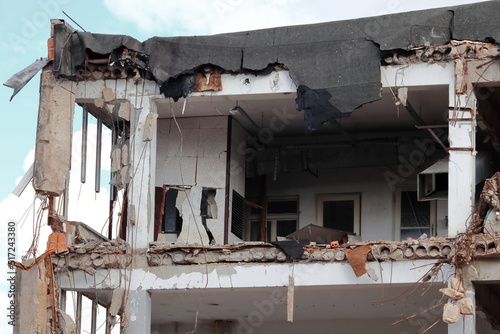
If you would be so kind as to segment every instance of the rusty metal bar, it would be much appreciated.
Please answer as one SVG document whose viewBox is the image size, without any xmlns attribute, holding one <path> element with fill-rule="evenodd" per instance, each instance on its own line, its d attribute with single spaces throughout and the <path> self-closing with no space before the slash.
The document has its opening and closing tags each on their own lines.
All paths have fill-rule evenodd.
<svg viewBox="0 0 500 334">
<path fill-rule="evenodd" d="M 82 133 L 81 154 L 81 183 L 85 183 L 86 181 L 86 177 L 87 155 L 87 150 L 88 128 L 88 113 L 86 105 L 85 105 L 82 112 Z"/>
<path fill-rule="evenodd" d="M 457 121 L 473 121 L 473 118 L 449 118 L 448 121 L 456 122 Z"/>
<path fill-rule="evenodd" d="M 98 193 L 100 192 L 100 183 L 101 165 L 101 161 L 102 139 L 102 120 L 101 118 L 97 118 L 97 131 L 96 152 L 96 157 L 95 178 L 95 192 Z"/>
<path fill-rule="evenodd" d="M 469 107 L 448 107 L 448 110 L 451 111 L 468 111 L 472 112 L 473 110 L 473 108 Z"/>
<path fill-rule="evenodd" d="M 442 128 L 447 128 L 450 126 L 448 125 L 422 125 L 418 126 L 414 126 L 418 129 L 425 129 Z"/>
<path fill-rule="evenodd" d="M 469 151 L 471 152 L 475 150 L 472 148 L 457 147 L 453 148 L 452 147 L 448 148 L 448 151 Z"/>
<path fill-rule="evenodd" d="M 446 128 L 449 126 L 447 125 L 436 125 L 438 126 L 432 125 L 419 125 L 421 126 L 416 126 L 417 129 L 427 129 L 428 131 L 431 135 L 440 145 L 444 150 L 448 150 L 448 149 L 441 140 L 435 133 L 433 130 L 433 128 Z"/>
</svg>

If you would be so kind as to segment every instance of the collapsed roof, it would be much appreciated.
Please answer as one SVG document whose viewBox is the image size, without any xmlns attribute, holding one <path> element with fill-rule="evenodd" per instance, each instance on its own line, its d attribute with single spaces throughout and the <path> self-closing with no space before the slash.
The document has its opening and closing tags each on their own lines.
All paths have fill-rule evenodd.
<svg viewBox="0 0 500 334">
<path fill-rule="evenodd" d="M 442 45 L 453 39 L 494 42 L 500 40 L 500 25 L 498 21 L 500 2 L 491 1 L 482 3 L 374 17 L 309 25 L 293 26 L 208 36 L 151 38 L 142 43 L 128 36 L 99 34 L 85 32 L 69 31 L 64 24 L 54 25 L 54 37 L 56 42 L 55 67 L 58 75 L 70 78 L 76 78 L 77 68 L 84 63 L 89 54 L 118 59 L 123 49 L 132 50 L 143 56 L 140 61 L 148 75 L 158 82 L 164 95 L 176 99 L 182 96 L 186 97 L 194 88 L 194 75 L 205 65 L 217 66 L 229 73 L 249 72 L 257 74 L 268 71 L 278 64 L 288 69 L 297 87 L 296 109 L 304 112 L 305 132 L 310 132 L 332 118 L 347 116 L 356 108 L 381 98 L 380 66 L 382 53 L 391 50 L 408 50 L 434 45 Z"/>
</svg>

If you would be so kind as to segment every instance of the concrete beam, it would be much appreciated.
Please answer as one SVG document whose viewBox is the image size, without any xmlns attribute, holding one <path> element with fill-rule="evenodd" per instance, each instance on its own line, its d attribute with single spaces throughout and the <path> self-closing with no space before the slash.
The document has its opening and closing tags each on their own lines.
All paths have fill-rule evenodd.
<svg viewBox="0 0 500 334">
<path fill-rule="evenodd" d="M 74 109 L 76 85 L 73 81 L 57 80 L 53 74 L 51 66 L 47 66 L 43 71 L 41 75 L 41 80 L 39 110 L 35 154 L 33 181 L 34 188 L 38 192 L 59 196 L 64 192 L 69 176 L 71 159 L 72 125 Z"/>
<path fill-rule="evenodd" d="M 419 86 L 442 85 L 446 85 L 453 84 L 454 76 L 454 66 L 452 61 L 447 63 L 419 63 L 407 65 L 381 66 L 381 81 L 383 87 L 404 87 Z"/>
<path fill-rule="evenodd" d="M 254 265 L 250 264 L 221 264 L 169 266 L 167 271 L 164 267 L 145 267 L 134 269 L 130 271 L 130 290 L 178 289 L 226 288 L 271 287 L 281 287 L 287 285 L 292 271 L 295 279 L 295 287 L 306 286 L 312 286 L 366 284 L 382 284 L 390 282 L 394 284 L 413 284 L 423 277 L 436 261 L 430 260 L 415 260 L 413 261 L 375 262 L 367 262 L 367 269 L 371 276 L 365 275 L 356 277 L 350 265 L 346 262 L 320 263 L 279 263 Z M 94 276 L 90 276 L 83 271 L 79 270 L 73 272 L 71 278 L 64 274 L 57 275 L 62 289 L 71 289 L 77 286 L 82 289 L 108 289 L 123 286 L 124 270 L 114 269 L 99 269 Z M 436 278 L 435 282 L 443 282 L 454 273 L 454 268 L 449 265 L 443 265 Z"/>
</svg>

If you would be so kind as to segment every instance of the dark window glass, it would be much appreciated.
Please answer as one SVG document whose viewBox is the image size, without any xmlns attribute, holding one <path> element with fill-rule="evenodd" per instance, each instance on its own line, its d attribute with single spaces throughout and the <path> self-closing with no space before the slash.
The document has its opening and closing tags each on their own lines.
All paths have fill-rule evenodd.
<svg viewBox="0 0 500 334">
<path fill-rule="evenodd" d="M 343 231 L 354 232 L 354 200 L 341 200 L 337 201 L 323 201 L 323 226 Z"/>
<path fill-rule="evenodd" d="M 276 229 L 277 230 L 276 235 L 277 236 L 285 237 L 286 236 L 296 231 L 297 221 L 295 220 L 278 220 Z"/>
<path fill-rule="evenodd" d="M 267 209 L 268 214 L 276 214 L 293 213 L 297 213 L 298 211 L 298 201 L 296 200 L 283 200 L 279 201 L 269 201 L 268 204 L 268 211 Z"/>
</svg>

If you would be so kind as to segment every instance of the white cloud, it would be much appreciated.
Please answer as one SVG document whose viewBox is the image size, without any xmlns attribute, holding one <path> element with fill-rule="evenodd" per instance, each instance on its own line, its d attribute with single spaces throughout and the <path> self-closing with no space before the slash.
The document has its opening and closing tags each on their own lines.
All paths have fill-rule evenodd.
<svg viewBox="0 0 500 334">
<path fill-rule="evenodd" d="M 450 6 L 487 0 L 443 0 L 437 1 L 425 0 L 414 2 L 399 0 L 376 1 L 368 0 L 346 2 L 315 0 L 227 0 L 204 1 L 188 0 L 175 2 L 171 1 L 145 0 L 140 5 L 134 0 L 104 0 L 104 4 L 112 14 L 119 20 L 136 26 L 140 32 L 151 35 L 171 36 L 188 35 L 205 35 L 219 33 L 251 30 L 288 25 L 306 24 L 396 13 L 427 8 Z"/>
</svg>

